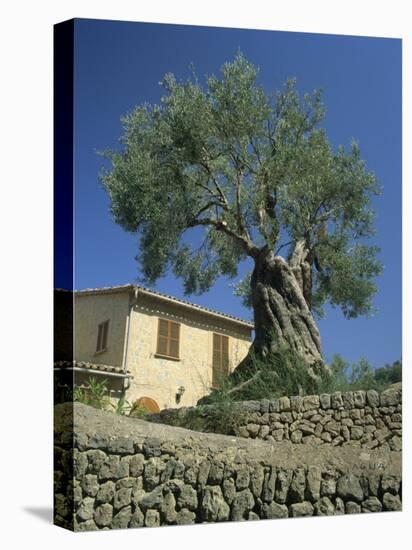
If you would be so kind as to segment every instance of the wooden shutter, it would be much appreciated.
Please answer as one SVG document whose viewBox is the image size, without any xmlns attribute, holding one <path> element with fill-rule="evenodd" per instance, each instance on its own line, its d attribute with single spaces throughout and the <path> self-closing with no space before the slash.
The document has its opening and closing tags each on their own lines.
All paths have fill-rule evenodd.
<svg viewBox="0 0 412 550">
<path fill-rule="evenodd" d="M 212 376 L 212 386 L 215 388 L 219 387 L 221 382 L 229 373 L 229 340 L 227 336 L 215 333 L 213 335 L 213 353 Z"/>
<path fill-rule="evenodd" d="M 180 350 L 179 342 L 180 338 L 180 324 L 175 322 L 163 319 L 159 319 L 158 329 L 157 350 L 157 354 L 178 359 Z"/>
</svg>

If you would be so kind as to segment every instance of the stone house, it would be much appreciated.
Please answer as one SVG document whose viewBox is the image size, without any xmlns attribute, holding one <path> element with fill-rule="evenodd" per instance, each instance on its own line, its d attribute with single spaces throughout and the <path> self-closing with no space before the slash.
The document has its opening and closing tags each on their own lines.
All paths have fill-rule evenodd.
<svg viewBox="0 0 412 550">
<path fill-rule="evenodd" d="M 126 285 L 113 287 L 75 291 L 73 300 L 74 318 L 74 362 L 62 361 L 54 365 L 56 369 L 73 368 L 75 385 L 87 384 L 88 377 L 94 376 L 96 380 L 106 379 L 112 398 L 125 397 L 130 404 L 136 401 L 154 411 L 171 407 L 190 406 L 196 404 L 197 400 L 219 385 L 219 379 L 233 370 L 247 353 L 251 343 L 253 324 L 242 319 L 135 285 Z"/>
</svg>

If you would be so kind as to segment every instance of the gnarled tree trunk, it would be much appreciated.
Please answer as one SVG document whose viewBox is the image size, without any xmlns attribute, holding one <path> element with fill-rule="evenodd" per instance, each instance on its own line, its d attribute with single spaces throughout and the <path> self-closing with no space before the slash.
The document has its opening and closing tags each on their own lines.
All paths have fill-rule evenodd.
<svg viewBox="0 0 412 550">
<path fill-rule="evenodd" d="M 319 331 L 310 309 L 311 303 L 312 270 L 308 257 L 308 251 L 305 247 L 304 241 L 299 241 L 296 245 L 293 253 L 288 262 L 280 256 L 276 256 L 270 251 L 263 249 L 255 259 L 255 266 L 251 280 L 252 302 L 254 311 L 255 331 L 255 339 L 251 348 L 252 352 L 260 358 L 268 357 L 273 352 L 284 346 L 288 347 L 303 359 L 309 366 L 322 363 L 322 356 L 321 343 Z M 234 371 L 234 379 L 238 378 L 237 374 L 244 373 L 250 364 L 251 358 L 250 353 Z"/>
</svg>

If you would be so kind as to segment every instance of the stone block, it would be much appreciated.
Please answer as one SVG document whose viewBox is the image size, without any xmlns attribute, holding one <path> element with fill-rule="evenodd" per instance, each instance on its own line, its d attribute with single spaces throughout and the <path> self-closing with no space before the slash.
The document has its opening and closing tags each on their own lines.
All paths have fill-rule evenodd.
<svg viewBox="0 0 412 550">
<path fill-rule="evenodd" d="M 101 528 L 107 526 L 107 527 L 111 526 L 113 515 L 113 508 L 110 504 L 106 502 L 97 507 L 94 513 L 94 520 L 97 526 Z"/>
<path fill-rule="evenodd" d="M 206 486 L 204 489 L 200 505 L 200 510 L 201 516 L 204 521 L 226 521 L 229 517 L 230 509 L 224 498 L 220 486 Z"/>
<path fill-rule="evenodd" d="M 144 525 L 147 527 L 155 527 L 160 525 L 160 516 L 158 511 L 156 510 L 149 509 L 146 511 Z"/>
<path fill-rule="evenodd" d="M 381 480 L 381 487 L 382 491 L 386 493 L 386 492 L 391 493 L 395 495 L 398 494 L 400 486 L 400 481 L 401 481 L 399 476 L 387 474 L 383 474 Z"/>
<path fill-rule="evenodd" d="M 269 503 L 264 503 L 262 507 L 262 513 L 264 518 L 269 519 L 273 519 L 288 518 L 288 509 L 286 505 L 279 504 L 273 501 Z"/>
<path fill-rule="evenodd" d="M 297 429 L 298 430 L 293 431 L 290 436 L 290 440 L 293 441 L 291 442 L 296 444 L 302 442 L 302 438 L 303 434 L 302 431 Z"/>
<path fill-rule="evenodd" d="M 331 501 L 328 497 L 323 497 L 317 501 L 314 505 L 315 515 L 320 516 L 327 516 L 334 515 L 335 511 L 335 507 Z"/>
<path fill-rule="evenodd" d="M 341 392 L 334 392 L 331 396 L 331 405 L 332 409 L 338 410 L 342 408 L 344 408 L 342 396 Z"/>
<path fill-rule="evenodd" d="M 319 397 L 321 407 L 325 410 L 328 409 L 330 409 L 331 405 L 331 396 L 328 394 L 321 394 Z"/>
<path fill-rule="evenodd" d="M 291 409 L 290 401 L 289 397 L 285 396 L 280 398 L 279 399 L 279 408 L 281 412 L 288 411 L 292 410 Z"/>
<path fill-rule="evenodd" d="M 255 502 L 252 494 L 249 489 L 244 489 L 236 494 L 231 505 L 230 519 L 233 521 L 240 521 L 248 518 L 248 513 L 254 508 Z"/>
<path fill-rule="evenodd" d="M 304 410 L 303 403 L 303 398 L 300 396 L 292 396 L 294 397 L 290 397 L 290 402 L 291 410 L 295 412 L 300 412 Z"/>
<path fill-rule="evenodd" d="M 383 502 L 383 507 L 385 511 L 401 511 L 402 509 L 402 504 L 400 499 L 398 495 L 394 495 L 391 493 L 385 493 L 382 500 Z"/>
<path fill-rule="evenodd" d="M 402 387 L 400 382 L 391 386 L 380 394 L 380 403 L 382 407 L 395 406 L 402 402 Z"/>
<path fill-rule="evenodd" d="M 344 392 L 342 395 L 343 404 L 345 408 L 346 409 L 350 409 L 354 408 L 354 396 L 353 392 Z"/>
<path fill-rule="evenodd" d="M 337 483 L 336 489 L 337 495 L 345 501 L 350 500 L 357 502 L 362 502 L 364 495 L 359 478 L 355 475 L 350 473 L 340 477 Z"/>
<path fill-rule="evenodd" d="M 303 406 L 305 411 L 314 410 L 318 409 L 320 406 L 320 400 L 318 395 L 311 395 L 303 397 Z"/>
<path fill-rule="evenodd" d="M 119 510 L 124 507 L 129 505 L 131 503 L 132 489 L 130 488 L 122 488 L 118 490 L 117 490 L 115 494 L 113 502 L 113 506 L 115 510 Z"/>
<path fill-rule="evenodd" d="M 371 407 L 379 407 L 380 403 L 380 398 L 379 393 L 375 390 L 368 390 L 366 393 L 366 397 L 368 405 Z"/>
<path fill-rule="evenodd" d="M 382 510 L 382 504 L 376 496 L 372 496 L 365 500 L 362 504 L 362 512 L 368 513 L 369 512 L 381 512 Z"/>
<path fill-rule="evenodd" d="M 129 470 L 130 476 L 135 477 L 141 476 L 143 474 L 144 466 L 145 459 L 143 454 L 135 454 L 129 458 Z"/>
<path fill-rule="evenodd" d="M 312 516 L 314 512 L 314 508 L 312 504 L 310 502 L 306 501 L 304 502 L 291 504 L 290 507 L 290 511 L 291 517 L 305 517 Z"/>
<path fill-rule="evenodd" d="M 108 481 L 105 483 L 101 484 L 98 491 L 96 495 L 96 502 L 103 504 L 108 503 L 112 503 L 115 493 L 115 483 L 112 481 Z"/>
<path fill-rule="evenodd" d="M 286 503 L 289 489 L 292 478 L 292 470 L 280 469 L 277 473 L 277 479 L 275 495 L 275 499 L 277 502 L 282 504 Z"/>
<path fill-rule="evenodd" d="M 358 502 L 351 501 L 347 501 L 345 504 L 345 510 L 346 514 L 357 514 L 361 513 L 362 510 L 360 504 L 356 503 Z"/>
<path fill-rule="evenodd" d="M 316 466 L 309 466 L 307 474 L 306 498 L 312 502 L 319 500 L 320 496 L 320 491 L 322 478 L 321 475 L 321 471 L 320 467 Z"/>
<path fill-rule="evenodd" d="M 94 510 L 94 498 L 90 497 L 85 497 L 82 501 L 77 511 L 77 518 L 82 521 L 90 520 L 93 518 Z"/>
<path fill-rule="evenodd" d="M 353 392 L 354 404 L 356 408 L 364 408 L 366 403 L 366 392 L 362 390 L 358 390 L 358 391 Z"/>
</svg>

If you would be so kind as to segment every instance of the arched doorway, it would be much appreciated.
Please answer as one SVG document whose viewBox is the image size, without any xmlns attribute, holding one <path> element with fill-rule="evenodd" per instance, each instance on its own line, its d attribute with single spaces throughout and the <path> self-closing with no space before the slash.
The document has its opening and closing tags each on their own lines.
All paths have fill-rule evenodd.
<svg viewBox="0 0 412 550">
<path fill-rule="evenodd" d="M 146 396 L 142 396 L 135 402 L 137 406 L 145 410 L 150 413 L 156 413 L 160 412 L 160 408 L 156 401 L 155 400 L 151 398 Z"/>
</svg>

